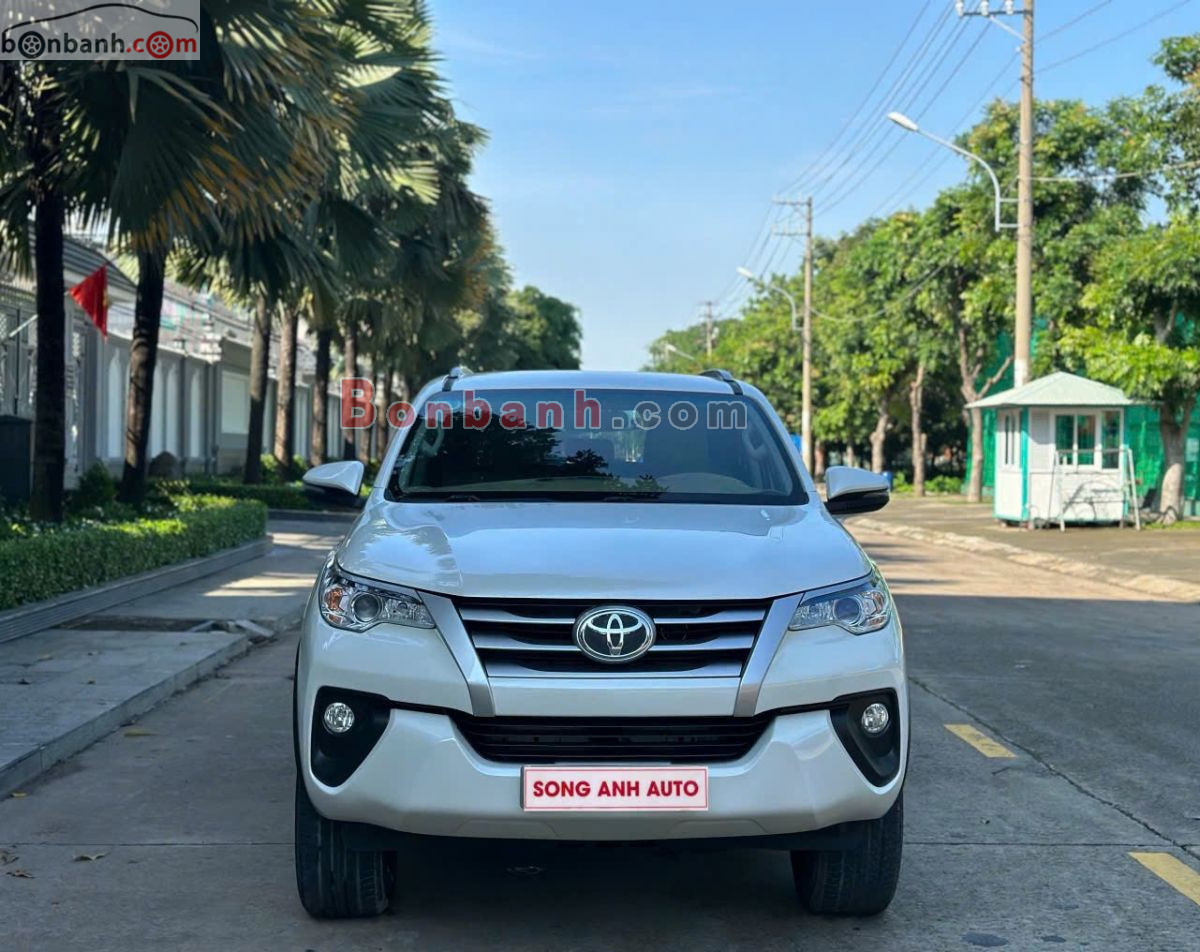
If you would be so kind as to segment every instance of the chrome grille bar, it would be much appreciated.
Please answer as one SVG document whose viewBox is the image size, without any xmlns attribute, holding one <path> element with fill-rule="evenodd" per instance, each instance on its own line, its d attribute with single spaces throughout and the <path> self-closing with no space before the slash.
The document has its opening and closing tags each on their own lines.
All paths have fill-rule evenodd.
<svg viewBox="0 0 1200 952">
<path fill-rule="evenodd" d="M 628 602 L 654 619 L 658 641 L 644 656 L 627 664 L 606 665 L 588 658 L 574 643 L 575 619 L 599 603 L 579 600 L 546 600 L 464 599 L 457 602 L 458 613 L 488 677 L 740 677 L 770 608 L 770 602 L 680 602 L 676 601 Z M 612 603 L 623 604 L 618 597 Z"/>
</svg>

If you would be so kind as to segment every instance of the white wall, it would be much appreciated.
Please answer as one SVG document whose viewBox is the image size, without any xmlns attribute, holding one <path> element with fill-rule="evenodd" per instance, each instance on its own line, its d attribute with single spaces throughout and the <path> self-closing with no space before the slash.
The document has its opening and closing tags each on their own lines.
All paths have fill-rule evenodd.
<svg viewBox="0 0 1200 952">
<path fill-rule="evenodd" d="M 205 405 L 203 397 L 204 389 L 203 373 L 205 369 L 201 366 L 194 366 L 189 369 L 187 400 L 185 406 L 188 428 L 186 456 L 192 459 L 200 459 L 207 455 L 205 451 L 204 422 L 209 409 Z"/>
<path fill-rule="evenodd" d="M 995 448 L 994 513 L 1000 518 L 1017 519 L 1022 518 L 1022 502 L 1024 475 L 1021 465 L 1021 444 L 1020 409 L 1002 409 L 997 411 L 995 433 Z"/>
<path fill-rule="evenodd" d="M 162 430 L 165 449 L 178 458 L 184 456 L 179 423 L 180 405 L 180 360 L 173 359 L 168 362 L 161 384 L 164 392 L 164 413 L 162 421 Z"/>
<path fill-rule="evenodd" d="M 1029 455 L 1029 503 L 1031 515 L 1040 519 L 1057 520 L 1061 512 L 1067 522 L 1116 522 L 1122 518 L 1124 511 L 1120 469 L 1106 469 L 1102 467 L 1102 440 L 1103 408 L 1052 408 L 1032 410 Z M 1091 464 L 1069 464 L 1055 465 L 1055 418 L 1059 415 L 1091 415 L 1096 417 L 1096 435 Z"/>
<path fill-rule="evenodd" d="M 223 369 L 220 371 L 221 387 L 221 432 L 228 434 L 243 435 L 248 434 L 249 404 L 249 375 Z"/>
<path fill-rule="evenodd" d="M 122 459 L 124 454 L 124 428 L 127 387 L 127 371 L 126 358 L 118 348 L 108 345 L 107 359 L 102 362 L 104 379 L 103 392 L 105 396 L 103 409 L 105 425 L 103 443 L 98 455 L 110 459 Z"/>
</svg>

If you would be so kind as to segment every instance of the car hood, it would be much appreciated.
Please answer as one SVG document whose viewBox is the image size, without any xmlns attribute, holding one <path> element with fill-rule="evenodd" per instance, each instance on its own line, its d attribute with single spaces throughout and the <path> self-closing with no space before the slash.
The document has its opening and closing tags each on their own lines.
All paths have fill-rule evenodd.
<svg viewBox="0 0 1200 952">
<path fill-rule="evenodd" d="M 826 586 L 860 577 L 870 569 L 867 557 L 846 531 L 821 508 L 637 503 L 392 503 L 375 496 L 339 548 L 336 559 L 352 574 L 443 594 L 493 598 L 634 599 L 760 599 Z"/>
</svg>

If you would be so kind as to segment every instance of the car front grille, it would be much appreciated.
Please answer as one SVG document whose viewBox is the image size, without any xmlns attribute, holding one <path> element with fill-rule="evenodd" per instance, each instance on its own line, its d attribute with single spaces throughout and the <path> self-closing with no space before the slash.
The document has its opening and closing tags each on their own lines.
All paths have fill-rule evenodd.
<svg viewBox="0 0 1200 952">
<path fill-rule="evenodd" d="M 748 718 L 716 717 L 672 718 L 576 718 L 478 717 L 457 713 L 451 715 L 460 733 L 480 756 L 491 761 L 527 764 L 652 762 L 659 763 L 719 763 L 740 759 L 754 746 L 772 719 L 769 714 Z"/>
<path fill-rule="evenodd" d="M 655 643 L 644 656 L 624 664 L 605 664 L 591 659 L 576 646 L 573 636 L 575 622 L 580 614 L 597 606 L 597 602 L 512 599 L 458 599 L 455 606 L 489 677 L 740 677 L 769 608 L 768 602 L 684 602 L 646 601 L 623 603 L 647 613 L 654 621 L 657 634 Z"/>
</svg>

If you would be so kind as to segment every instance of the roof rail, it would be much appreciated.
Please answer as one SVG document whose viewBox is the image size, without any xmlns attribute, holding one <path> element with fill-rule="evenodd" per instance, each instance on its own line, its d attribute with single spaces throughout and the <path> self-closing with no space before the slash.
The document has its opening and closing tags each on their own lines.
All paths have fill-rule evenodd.
<svg viewBox="0 0 1200 952">
<path fill-rule="evenodd" d="M 743 391 L 739 384 L 729 371 L 722 369 L 710 369 L 702 372 L 700 375 L 716 379 L 728 384 L 735 395 L 742 395 Z"/>
<path fill-rule="evenodd" d="M 443 380 L 441 390 L 445 392 L 452 390 L 454 383 L 460 379 L 470 375 L 471 371 L 467 368 L 463 366 L 454 366 L 449 372 Z"/>
</svg>

